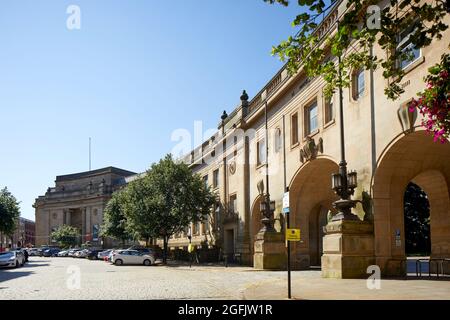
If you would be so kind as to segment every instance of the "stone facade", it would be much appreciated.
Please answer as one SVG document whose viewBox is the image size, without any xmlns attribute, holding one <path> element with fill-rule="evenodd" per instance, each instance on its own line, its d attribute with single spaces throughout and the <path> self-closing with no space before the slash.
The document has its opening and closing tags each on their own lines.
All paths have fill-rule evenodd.
<svg viewBox="0 0 450 320">
<path fill-rule="evenodd" d="M 52 231 L 63 224 L 72 225 L 80 230 L 80 244 L 90 240 L 91 245 L 109 247 L 112 243 L 110 239 L 102 239 L 99 235 L 99 228 L 103 221 L 103 212 L 105 207 L 113 192 L 117 190 L 126 184 L 126 179 L 133 177 L 136 173 L 112 167 L 108 167 L 101 169 L 80 173 L 58 176 L 56 177 L 55 186 L 48 189 L 45 195 L 37 198 L 34 205 L 36 220 L 36 246 L 55 244 L 50 237 Z"/>
<path fill-rule="evenodd" d="M 20 247 L 31 246 L 35 244 L 35 222 L 25 218 L 20 217 L 17 223 L 17 227 L 12 236 L 7 236 L 0 231 L 0 253 L 7 248 L 15 248 Z"/>
<path fill-rule="evenodd" d="M 198 244 L 205 239 L 221 248 L 226 253 L 239 255 L 246 264 L 253 265 L 256 237 L 261 228 L 260 204 L 262 197 L 259 188 L 269 189 L 271 199 L 275 201 L 275 229 L 282 234 L 286 219 L 282 212 L 282 198 L 287 186 L 290 191 L 291 228 L 301 228 L 302 240 L 292 245 L 293 265 L 297 270 L 321 265 L 324 247 L 329 246 L 330 254 L 347 254 L 332 248 L 335 244 L 350 245 L 355 240 L 354 236 L 332 231 L 327 224 L 327 213 L 336 211 L 331 204 L 338 198 L 331 188 L 331 174 L 337 172 L 340 159 L 339 123 L 344 120 L 346 153 L 348 168 L 358 172 L 358 186 L 353 199 L 362 200 L 363 191 L 371 197 L 369 206 L 374 218 L 370 231 L 361 232 L 360 252 L 355 254 L 364 257 L 361 266 L 377 263 L 384 274 L 404 274 L 405 254 L 403 195 L 409 182 L 417 183 L 428 195 L 431 207 L 431 236 L 433 257 L 450 257 L 450 206 L 448 185 L 450 181 L 450 144 L 440 145 L 420 127 L 420 115 L 410 116 L 405 104 L 425 87 L 423 80 L 428 68 L 440 61 L 440 56 L 448 50 L 448 40 L 436 41 L 420 51 L 419 58 L 407 65 L 402 85 L 405 91 L 397 101 L 388 100 L 384 93 L 387 82 L 382 75 L 382 70 L 362 71 L 363 88 L 356 88 L 357 81 L 343 91 L 344 119 L 340 119 L 338 112 L 338 94 L 328 102 L 323 95 L 324 81 L 319 78 L 309 79 L 301 70 L 291 77 L 284 67 L 250 101 L 244 92 L 241 102 L 229 115 L 224 114 L 216 134 L 186 156 L 185 160 L 217 193 L 219 200 L 213 212 L 210 231 L 193 236 L 193 241 Z M 346 8 L 344 2 L 337 5 L 319 26 L 320 32 L 333 32 L 338 14 Z M 173 247 L 187 247 L 186 233 L 173 237 L 169 245 Z M 269 185 L 265 186 L 264 150 L 268 144 Z M 326 261 L 344 266 L 349 259 L 327 257 Z M 267 106 L 269 138 L 265 140 L 265 111 Z M 365 214 L 360 204 L 353 210 L 362 220 Z M 324 236 L 327 232 L 338 240 L 325 243 Z M 374 47 L 374 54 L 381 55 L 385 54 L 380 47 Z M 450 39 L 450 29 L 443 34 L 443 39 Z M 450 15 L 446 15 L 445 22 L 450 24 Z"/>
</svg>

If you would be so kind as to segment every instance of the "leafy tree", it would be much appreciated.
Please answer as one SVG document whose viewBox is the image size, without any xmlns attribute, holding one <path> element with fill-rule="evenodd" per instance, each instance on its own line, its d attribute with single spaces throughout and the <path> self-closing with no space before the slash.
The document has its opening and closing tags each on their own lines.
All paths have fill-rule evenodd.
<svg viewBox="0 0 450 320">
<path fill-rule="evenodd" d="M 203 221 L 209 214 L 216 197 L 198 175 L 194 174 L 187 164 L 173 161 L 171 154 L 152 165 L 145 175 L 131 182 L 127 188 L 127 199 L 125 209 L 128 230 L 143 238 L 147 239 L 151 237 L 163 239 L 163 260 L 166 264 L 169 237 L 182 231 L 192 222 Z"/>
<path fill-rule="evenodd" d="M 126 240 L 131 238 L 131 236 L 127 230 L 127 221 L 124 210 L 124 205 L 125 207 L 127 199 L 126 196 L 126 192 L 125 190 L 119 191 L 113 194 L 106 206 L 104 214 L 104 221 L 101 227 L 101 235 L 121 240 L 122 244 L 124 245 Z"/>
<path fill-rule="evenodd" d="M 394 100 L 404 92 L 400 84 L 404 74 L 398 61 L 412 59 L 412 48 L 421 48 L 429 45 L 433 39 L 441 39 L 443 31 L 449 27 L 442 22 L 449 8 L 445 0 L 428 1 L 408 0 L 389 0 L 382 8 L 371 5 L 381 5 L 381 1 L 367 0 L 348 0 L 345 11 L 338 19 L 338 31 L 325 36 L 318 34 L 315 30 L 319 23 L 322 16 L 336 4 L 337 0 L 332 0 L 328 6 L 324 0 L 298 0 L 298 5 L 307 10 L 297 16 L 291 24 L 299 29 L 297 34 L 280 43 L 272 49 L 272 53 L 279 56 L 282 61 L 287 61 L 287 70 L 294 75 L 302 66 L 309 77 L 322 76 L 326 82 L 325 95 L 330 97 L 336 88 L 350 86 L 351 72 L 362 68 L 373 70 L 381 66 L 384 78 L 388 79 L 388 84 L 384 91 L 387 97 Z M 397 49 L 400 34 L 412 26 L 410 37 L 412 46 L 401 50 Z M 378 44 L 386 54 L 379 56 L 373 55 L 371 49 L 374 44 Z M 290 4 L 290 0 L 263 0 L 269 3 L 278 3 L 286 7 Z M 327 59 L 328 55 L 341 58 L 340 64 L 333 59 Z"/>
<path fill-rule="evenodd" d="M 9 236 L 11 236 L 16 228 L 17 222 L 20 216 L 20 212 L 19 203 L 14 196 L 10 193 L 6 187 L 0 191 L 0 232 L 1 232 Z"/>
<path fill-rule="evenodd" d="M 422 254 L 426 255 L 430 254 L 431 250 L 430 225 L 430 205 L 426 193 L 417 185 L 411 182 L 407 187 L 404 199 L 404 206 L 405 216 L 404 220 L 405 226 L 405 250 L 407 254 Z"/>
<path fill-rule="evenodd" d="M 79 229 L 69 225 L 61 225 L 61 226 L 51 233 L 51 238 L 56 241 L 63 247 L 68 247 L 75 246 L 78 242 L 80 236 L 80 232 Z"/>
</svg>

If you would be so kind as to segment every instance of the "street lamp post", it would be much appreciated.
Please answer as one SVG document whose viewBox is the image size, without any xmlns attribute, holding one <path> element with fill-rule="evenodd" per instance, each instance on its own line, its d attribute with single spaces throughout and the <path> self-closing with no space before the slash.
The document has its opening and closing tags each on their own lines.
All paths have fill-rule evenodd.
<svg viewBox="0 0 450 320">
<path fill-rule="evenodd" d="M 260 212 L 263 217 L 261 221 L 263 225 L 262 231 L 269 232 L 275 232 L 273 221 L 273 214 L 275 210 L 275 201 L 271 201 L 270 197 L 269 188 L 269 174 L 268 159 L 269 155 L 268 134 L 268 105 L 266 99 L 265 104 L 265 148 L 266 146 L 265 155 L 265 164 L 266 186 L 266 193 L 263 199 L 260 204 Z"/>
<path fill-rule="evenodd" d="M 354 194 L 354 190 L 357 186 L 357 175 L 356 171 L 348 173 L 347 170 L 347 163 L 345 157 L 345 148 L 344 125 L 343 102 L 343 98 L 342 85 L 339 85 L 339 105 L 340 127 L 340 137 L 341 159 L 339 166 L 339 172 L 332 174 L 332 188 L 339 197 L 340 195 L 340 199 L 334 202 L 333 205 L 339 212 L 332 218 L 332 221 L 349 220 L 360 220 L 357 216 L 351 212 L 351 209 L 355 207 L 356 202 L 350 198 Z M 338 59 L 338 76 L 341 80 L 341 57 L 339 54 Z"/>
</svg>

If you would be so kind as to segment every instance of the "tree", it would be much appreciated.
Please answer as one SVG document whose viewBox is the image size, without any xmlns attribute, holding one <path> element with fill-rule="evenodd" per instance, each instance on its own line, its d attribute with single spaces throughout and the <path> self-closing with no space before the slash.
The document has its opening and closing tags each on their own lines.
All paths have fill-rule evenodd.
<svg viewBox="0 0 450 320">
<path fill-rule="evenodd" d="M 412 60 L 413 48 L 421 48 L 429 45 L 433 39 L 442 39 L 442 34 L 448 27 L 443 20 L 449 8 L 445 0 L 428 1 L 408 0 L 391 0 L 382 8 L 375 6 L 381 1 L 367 0 L 348 0 L 346 9 L 340 17 L 337 32 L 324 36 L 314 32 L 322 16 L 336 4 L 334 0 L 327 6 L 324 0 L 298 0 L 299 7 L 306 7 L 306 11 L 298 15 L 291 24 L 299 29 L 298 33 L 272 48 L 272 54 L 277 55 L 283 61 L 287 61 L 287 69 L 292 74 L 296 73 L 302 66 L 309 77 L 322 76 L 326 82 L 325 95 L 330 98 L 335 89 L 341 87 L 350 87 L 352 70 L 363 68 L 374 70 L 380 66 L 383 70 L 383 76 L 389 81 L 385 91 L 386 96 L 393 100 L 397 99 L 404 91 L 400 85 L 404 74 L 399 61 Z M 398 48 L 400 35 L 406 30 L 410 30 L 409 36 L 410 46 Z M 380 57 L 373 55 L 371 48 L 377 43 L 385 53 Z M 278 3 L 284 6 L 289 6 L 290 0 L 263 0 L 271 4 Z M 326 59 L 329 55 L 342 58 L 337 65 L 335 59 Z"/>
<path fill-rule="evenodd" d="M 61 225 L 61 226 L 51 233 L 51 238 L 56 241 L 63 247 L 68 247 L 75 246 L 78 242 L 79 236 L 80 238 L 80 233 L 79 229 L 69 225 Z"/>
<path fill-rule="evenodd" d="M 16 228 L 17 222 L 20 216 L 20 212 L 19 203 L 14 196 L 10 193 L 6 187 L 0 191 L 0 232 L 1 232 L 11 237 Z"/>
<path fill-rule="evenodd" d="M 405 252 L 408 254 L 417 254 L 426 255 L 430 254 L 431 250 L 430 225 L 430 205 L 426 193 L 417 185 L 411 182 L 407 187 L 404 198 L 404 209 L 405 215 L 404 219 L 405 229 Z"/>
<path fill-rule="evenodd" d="M 127 199 L 125 209 L 127 220 L 127 226 L 129 230 L 144 238 L 154 237 L 163 239 L 163 262 L 166 263 L 169 237 L 182 231 L 193 222 L 203 221 L 210 213 L 211 208 L 215 202 L 216 196 L 198 175 L 194 174 L 186 163 L 173 161 L 171 154 L 156 163 L 152 165 L 145 175 L 131 182 L 127 187 Z"/>
<path fill-rule="evenodd" d="M 106 206 L 104 214 L 104 221 L 101 228 L 101 235 L 121 240 L 123 246 L 126 240 L 131 238 L 131 236 L 127 230 L 127 220 L 125 215 L 124 208 L 126 200 L 125 190 L 121 190 L 113 194 Z"/>
<path fill-rule="evenodd" d="M 409 104 L 409 111 L 414 112 L 418 109 L 421 115 L 423 115 L 422 121 L 422 125 L 428 133 L 433 134 L 435 142 L 447 143 L 450 138 L 450 83 L 449 79 L 450 69 L 450 54 L 444 54 L 441 58 L 441 62 L 429 68 L 429 75 L 424 79 L 427 84 L 426 89 L 422 92 L 418 93 L 419 99 L 413 99 Z"/>
</svg>

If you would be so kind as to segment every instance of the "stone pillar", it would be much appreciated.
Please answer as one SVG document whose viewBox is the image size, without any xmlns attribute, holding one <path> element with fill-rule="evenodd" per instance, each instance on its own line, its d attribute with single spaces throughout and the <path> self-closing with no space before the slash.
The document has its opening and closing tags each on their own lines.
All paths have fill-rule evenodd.
<svg viewBox="0 0 450 320">
<path fill-rule="evenodd" d="M 340 278 L 344 279 L 359 278 L 368 278 L 367 267 L 375 264 L 373 224 L 369 222 L 356 220 L 346 221 L 342 221 L 329 222 L 326 228 L 326 234 L 323 239 L 322 273 L 322 277 L 327 278 Z"/>
<path fill-rule="evenodd" d="M 84 208 L 81 208 L 81 217 L 82 221 L 81 222 L 82 228 L 81 232 L 82 232 L 81 242 L 84 243 L 86 240 L 86 207 L 82 207 Z"/>
<path fill-rule="evenodd" d="M 284 240 L 284 235 L 279 232 L 274 232 L 260 231 L 256 236 L 255 240 L 254 251 L 254 268 L 258 269 L 271 270 L 285 270 L 287 265 L 286 262 L 286 249 Z"/>
</svg>

